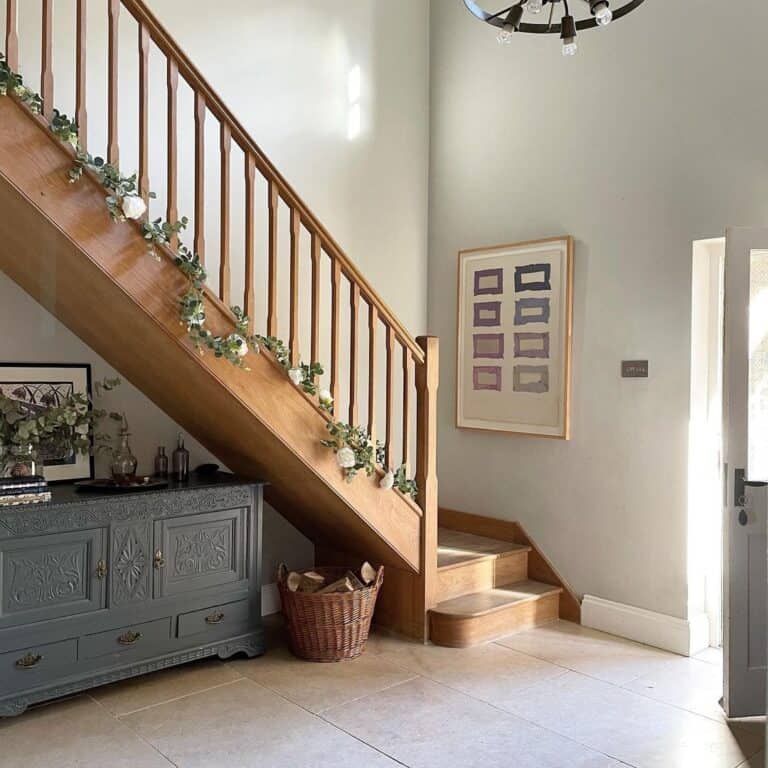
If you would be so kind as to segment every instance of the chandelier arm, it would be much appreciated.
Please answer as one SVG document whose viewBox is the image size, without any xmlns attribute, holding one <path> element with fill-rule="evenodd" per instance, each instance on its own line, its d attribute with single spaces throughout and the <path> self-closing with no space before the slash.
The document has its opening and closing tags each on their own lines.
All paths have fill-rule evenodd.
<svg viewBox="0 0 768 768">
<path fill-rule="evenodd" d="M 509 12 L 515 5 L 520 5 L 520 1 L 500 11 L 499 12 L 488 17 L 487 22 L 493 19 L 497 19 Z"/>
</svg>

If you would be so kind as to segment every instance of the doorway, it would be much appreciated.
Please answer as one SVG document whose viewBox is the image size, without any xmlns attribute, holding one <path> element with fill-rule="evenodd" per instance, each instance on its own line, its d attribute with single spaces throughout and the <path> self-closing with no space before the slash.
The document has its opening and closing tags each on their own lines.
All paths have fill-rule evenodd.
<svg viewBox="0 0 768 768">
<path fill-rule="evenodd" d="M 708 647 L 721 649 L 723 636 L 723 431 L 723 339 L 725 238 L 698 240 L 693 242 L 692 285 L 690 421 L 689 426 L 688 561 L 688 609 L 692 630 L 692 650 Z"/>
</svg>

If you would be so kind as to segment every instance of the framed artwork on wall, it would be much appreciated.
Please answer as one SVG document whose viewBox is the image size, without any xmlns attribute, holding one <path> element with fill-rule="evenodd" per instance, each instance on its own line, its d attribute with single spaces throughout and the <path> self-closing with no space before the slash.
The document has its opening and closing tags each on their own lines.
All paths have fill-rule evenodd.
<svg viewBox="0 0 768 768">
<path fill-rule="evenodd" d="M 0 363 L 0 393 L 6 397 L 24 402 L 30 412 L 57 405 L 73 394 L 82 393 L 92 397 L 91 366 L 87 364 L 9 363 Z M 45 479 L 52 483 L 94 479 L 94 457 L 87 455 L 60 455 L 54 450 L 41 446 L 37 460 L 42 463 Z"/>
<path fill-rule="evenodd" d="M 573 297 L 573 237 L 562 237 L 494 247 L 460 251 L 458 263 L 457 427 L 565 439 L 570 438 L 570 407 Z"/>
</svg>

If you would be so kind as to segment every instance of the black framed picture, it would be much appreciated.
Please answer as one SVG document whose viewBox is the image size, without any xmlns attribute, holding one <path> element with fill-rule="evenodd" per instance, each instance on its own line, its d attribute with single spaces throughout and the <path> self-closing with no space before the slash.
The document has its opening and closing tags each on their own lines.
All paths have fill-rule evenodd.
<svg viewBox="0 0 768 768">
<path fill-rule="evenodd" d="M 91 364 L 18 363 L 0 362 L 0 393 L 6 397 L 21 401 L 32 410 L 58 405 L 75 393 L 86 394 L 90 400 L 92 393 Z M 94 478 L 94 463 L 92 455 L 64 455 L 53 448 L 41 447 L 38 456 L 46 481 L 53 483 L 90 479 Z"/>
</svg>

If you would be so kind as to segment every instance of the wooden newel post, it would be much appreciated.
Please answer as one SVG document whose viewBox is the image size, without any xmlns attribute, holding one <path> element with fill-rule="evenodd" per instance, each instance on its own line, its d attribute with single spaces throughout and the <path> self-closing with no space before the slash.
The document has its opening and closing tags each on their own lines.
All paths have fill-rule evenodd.
<svg viewBox="0 0 768 768">
<path fill-rule="evenodd" d="M 422 587 L 419 596 L 423 602 L 424 630 L 424 641 L 428 639 L 427 612 L 435 605 L 437 572 L 438 493 L 437 466 L 437 399 L 439 380 L 439 341 L 438 337 L 424 336 L 416 338 L 425 353 L 424 364 L 416 367 L 417 413 L 417 427 L 416 480 L 418 487 L 418 502 L 423 512 L 421 527 L 420 557 L 421 563 L 420 579 Z"/>
</svg>

